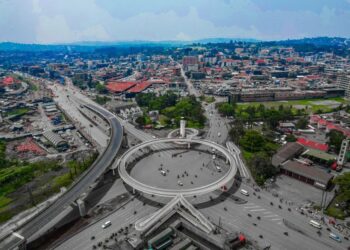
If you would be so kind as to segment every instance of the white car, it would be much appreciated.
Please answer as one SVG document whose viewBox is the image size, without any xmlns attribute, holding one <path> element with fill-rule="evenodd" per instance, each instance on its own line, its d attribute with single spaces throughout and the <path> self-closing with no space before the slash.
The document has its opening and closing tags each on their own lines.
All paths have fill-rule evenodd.
<svg viewBox="0 0 350 250">
<path fill-rule="evenodd" d="M 183 186 L 183 183 L 180 181 L 178 181 L 178 185 L 181 186 Z"/>
<path fill-rule="evenodd" d="M 221 172 L 221 167 L 220 166 L 216 166 L 217 171 L 220 172 Z"/>
<path fill-rule="evenodd" d="M 157 137 L 153 135 L 152 138 L 154 139 L 158 138 Z"/>
<path fill-rule="evenodd" d="M 103 224 L 102 225 L 103 230 L 104 229 L 110 226 L 111 226 L 111 221 L 107 221 Z"/>
</svg>

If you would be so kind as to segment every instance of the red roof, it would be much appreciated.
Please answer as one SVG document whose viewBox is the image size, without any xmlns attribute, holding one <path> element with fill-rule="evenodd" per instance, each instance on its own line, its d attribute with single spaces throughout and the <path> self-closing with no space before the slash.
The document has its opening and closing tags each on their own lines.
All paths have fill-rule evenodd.
<svg viewBox="0 0 350 250">
<path fill-rule="evenodd" d="M 329 148 L 327 144 L 324 144 L 309 140 L 305 139 L 307 138 L 299 137 L 297 140 L 298 143 L 303 145 L 304 146 L 315 149 L 322 151 L 328 151 L 328 147 Z"/>
<path fill-rule="evenodd" d="M 14 78 L 9 76 L 10 77 L 5 77 L 2 81 L 3 84 L 7 86 L 11 85 L 15 83 L 15 79 Z"/>
<path fill-rule="evenodd" d="M 139 83 L 134 86 L 127 91 L 130 93 L 137 93 L 141 92 L 146 89 L 150 86 L 152 85 L 152 83 L 146 82 L 143 82 Z"/>
<path fill-rule="evenodd" d="M 38 155 L 45 155 L 45 151 L 40 147 L 31 139 L 27 139 L 27 140 L 18 146 L 16 148 L 18 152 L 30 152 L 34 153 Z"/>
<path fill-rule="evenodd" d="M 257 62 L 257 64 L 265 64 L 265 60 L 263 59 L 259 59 L 255 62 Z"/>
<path fill-rule="evenodd" d="M 109 82 L 106 87 L 109 91 L 116 93 L 118 93 L 123 92 L 131 88 L 137 84 L 134 82 Z"/>
</svg>

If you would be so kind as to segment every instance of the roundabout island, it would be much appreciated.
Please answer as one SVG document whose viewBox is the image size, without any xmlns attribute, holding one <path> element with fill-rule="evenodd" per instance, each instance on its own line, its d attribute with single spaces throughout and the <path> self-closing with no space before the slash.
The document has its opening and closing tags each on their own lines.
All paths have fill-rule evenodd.
<svg viewBox="0 0 350 250">
<path fill-rule="evenodd" d="M 233 179 L 237 172 L 236 158 L 224 147 L 210 141 L 198 139 L 176 138 L 163 138 L 144 142 L 130 149 L 124 153 L 117 163 L 118 171 L 120 176 L 125 183 L 134 189 L 142 193 L 164 197 L 174 197 L 178 195 L 187 196 L 195 196 L 205 194 L 220 189 Z M 190 150 L 191 145 L 202 145 L 206 146 L 212 150 L 211 157 L 215 159 L 221 159 L 224 163 L 220 166 L 216 166 L 218 173 L 206 178 L 208 182 L 196 180 L 196 184 L 190 185 L 181 179 L 190 174 L 194 176 L 193 182 L 200 173 L 200 168 L 204 169 L 205 165 L 197 165 L 193 162 L 190 164 L 182 160 L 175 160 L 180 164 L 171 167 L 171 170 L 167 167 L 170 159 L 159 159 L 159 162 L 164 162 L 163 165 L 158 165 L 144 171 L 151 171 L 151 176 L 153 176 L 152 180 L 143 181 L 133 176 L 133 170 L 129 169 L 130 165 L 128 161 L 131 157 L 139 152 L 144 150 L 149 147 L 169 143 L 178 143 L 178 142 L 187 144 L 187 150 Z M 160 178 L 159 173 L 160 172 L 166 175 L 172 175 L 173 179 L 177 179 L 177 186 L 170 182 L 163 185 L 155 185 L 152 183 L 155 179 Z M 145 164 L 136 164 L 137 167 L 141 167 Z M 176 167 L 178 167 L 179 171 L 176 171 Z"/>
<path fill-rule="evenodd" d="M 175 211 L 184 217 L 197 227 L 208 233 L 212 232 L 216 227 L 192 205 L 186 198 L 202 195 L 221 189 L 234 179 L 237 172 L 237 160 L 236 155 L 231 154 L 225 147 L 207 140 L 184 138 L 164 138 L 147 141 L 131 148 L 122 155 L 120 159 L 116 162 L 114 168 L 118 168 L 118 172 L 122 180 L 135 191 L 154 196 L 171 198 L 170 202 L 156 212 L 145 217 L 137 221 L 135 225 L 136 230 L 145 232 L 165 216 Z M 156 161 L 154 159 L 146 160 L 150 156 L 158 158 Z M 189 154 L 187 160 L 185 154 Z"/>
</svg>

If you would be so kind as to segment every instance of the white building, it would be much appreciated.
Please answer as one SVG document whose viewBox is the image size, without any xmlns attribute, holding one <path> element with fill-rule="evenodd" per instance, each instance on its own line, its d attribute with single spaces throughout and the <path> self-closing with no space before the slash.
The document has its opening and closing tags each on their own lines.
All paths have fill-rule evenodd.
<svg viewBox="0 0 350 250">
<path fill-rule="evenodd" d="M 338 75 L 337 79 L 337 83 L 338 87 L 345 90 L 345 97 L 350 98 L 350 74 L 349 72 L 347 73 L 343 73 Z"/>
</svg>

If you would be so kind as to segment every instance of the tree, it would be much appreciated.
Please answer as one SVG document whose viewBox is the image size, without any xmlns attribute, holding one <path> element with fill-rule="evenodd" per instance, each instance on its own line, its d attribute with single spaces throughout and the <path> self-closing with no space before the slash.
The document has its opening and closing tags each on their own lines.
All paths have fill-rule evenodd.
<svg viewBox="0 0 350 250">
<path fill-rule="evenodd" d="M 257 152 L 261 150 L 264 147 L 265 141 L 264 137 L 257 131 L 253 130 L 250 130 L 246 131 L 243 137 L 239 140 L 239 144 L 246 150 L 250 152 Z"/>
<path fill-rule="evenodd" d="M 259 152 L 254 155 L 254 156 L 248 163 L 253 174 L 258 185 L 263 185 L 267 179 L 273 177 L 277 172 L 276 168 L 271 164 L 271 161 L 267 154 L 263 152 Z"/>
<path fill-rule="evenodd" d="M 340 175 L 334 179 L 334 183 L 338 185 L 340 193 L 339 196 L 340 199 L 349 202 L 350 200 L 350 172 L 347 172 L 341 175 Z"/>
<path fill-rule="evenodd" d="M 232 128 L 230 129 L 229 134 L 231 138 L 231 140 L 237 144 L 238 144 L 240 139 L 241 139 L 245 132 L 244 125 L 242 121 L 236 119 L 233 124 Z"/>
<path fill-rule="evenodd" d="M 232 105 L 228 103 L 221 103 L 218 105 L 218 109 L 219 113 L 225 116 L 234 116 L 235 112 L 235 107 Z"/>
<path fill-rule="evenodd" d="M 308 123 L 309 123 L 307 118 L 305 117 L 303 117 L 299 119 L 296 124 L 296 128 L 299 129 L 306 129 L 308 125 Z"/>
<path fill-rule="evenodd" d="M 328 139 L 328 144 L 333 147 L 337 154 L 338 153 L 339 153 L 341 146 L 342 142 L 345 138 L 345 137 L 342 132 L 335 130 L 331 130 L 326 136 Z"/>
<path fill-rule="evenodd" d="M 102 94 L 107 93 L 107 90 L 105 85 L 99 83 L 97 84 L 96 84 L 95 88 L 97 92 Z"/>
<path fill-rule="evenodd" d="M 298 139 L 292 134 L 288 134 L 285 139 L 287 142 L 294 142 Z"/>
</svg>

